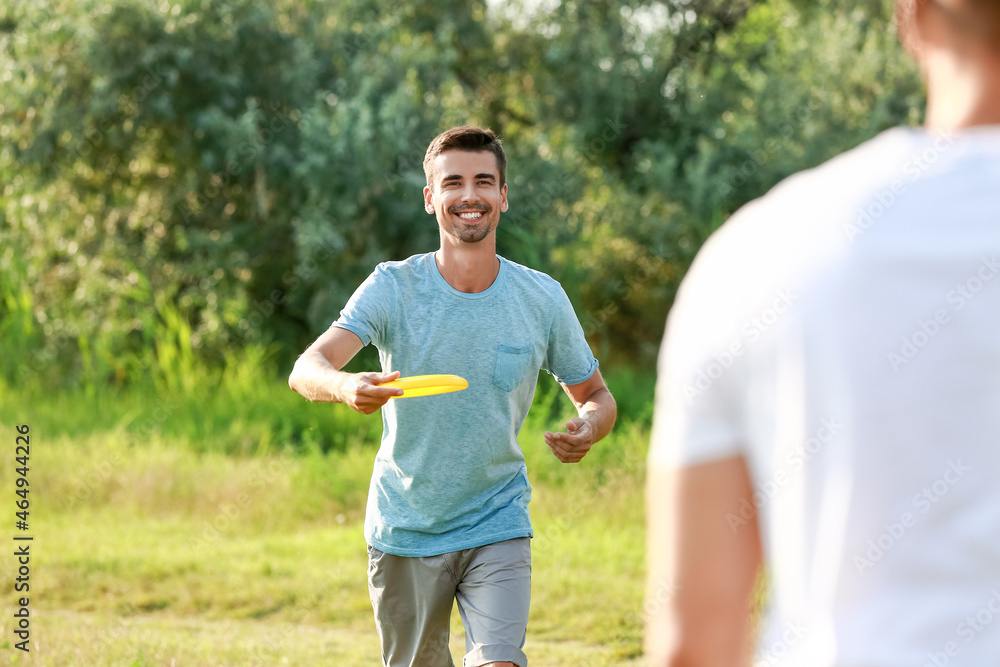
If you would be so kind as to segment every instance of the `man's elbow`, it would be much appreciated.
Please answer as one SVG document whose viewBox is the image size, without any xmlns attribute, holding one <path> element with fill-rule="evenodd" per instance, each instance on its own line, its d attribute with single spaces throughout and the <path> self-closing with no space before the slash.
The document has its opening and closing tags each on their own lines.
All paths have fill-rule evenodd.
<svg viewBox="0 0 1000 667">
<path fill-rule="evenodd" d="M 728 667 L 742 667 L 747 664 L 748 649 L 744 642 L 724 641 L 724 645 L 719 644 L 720 638 L 709 633 L 676 631 L 671 636 L 659 638 L 647 637 L 645 652 L 650 667 L 720 667 L 724 665 Z"/>
<path fill-rule="evenodd" d="M 645 637 L 644 654 L 649 667 L 688 667 L 704 665 L 699 654 L 698 643 L 690 636 L 682 635 L 676 616 L 668 609 L 662 609 L 647 619 Z"/>
</svg>

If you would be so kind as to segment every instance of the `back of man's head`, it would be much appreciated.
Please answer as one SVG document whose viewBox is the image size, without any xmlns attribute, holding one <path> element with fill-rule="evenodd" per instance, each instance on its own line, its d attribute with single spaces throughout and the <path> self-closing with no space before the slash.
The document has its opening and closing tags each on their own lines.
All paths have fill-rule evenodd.
<svg viewBox="0 0 1000 667">
<path fill-rule="evenodd" d="M 897 0 L 897 17 L 901 26 L 908 26 L 918 14 L 922 12 L 945 27 L 957 37 L 976 40 L 980 46 L 988 46 L 1000 52 L 1000 0 Z M 904 27 L 904 40 L 906 37 L 906 28 Z"/>
</svg>

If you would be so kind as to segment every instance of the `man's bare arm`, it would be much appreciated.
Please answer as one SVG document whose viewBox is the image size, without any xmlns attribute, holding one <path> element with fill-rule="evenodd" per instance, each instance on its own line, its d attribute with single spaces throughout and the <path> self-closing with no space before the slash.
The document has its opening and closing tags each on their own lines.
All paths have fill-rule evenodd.
<svg viewBox="0 0 1000 667">
<path fill-rule="evenodd" d="M 296 361 L 289 379 L 289 387 L 311 401 L 344 403 L 363 414 L 370 414 L 377 410 L 393 396 L 401 395 L 403 390 L 377 386 L 397 378 L 400 373 L 348 373 L 340 370 L 352 359 L 363 346 L 361 339 L 354 333 L 338 327 L 331 327 L 314 342 Z"/>
<path fill-rule="evenodd" d="M 654 667 L 731 667 L 749 664 L 751 645 L 749 618 L 751 596 L 762 559 L 760 538 L 756 514 L 744 523 L 739 508 L 744 498 L 752 503 L 753 487 L 743 456 L 738 456 L 712 462 L 673 470 L 651 469 L 647 476 L 647 583 L 646 656 Z"/>
<path fill-rule="evenodd" d="M 596 370 L 589 380 L 577 385 L 561 385 L 576 407 L 579 415 L 566 423 L 567 431 L 562 433 L 546 432 L 544 437 L 547 444 L 561 461 L 573 463 L 578 462 L 588 453 L 593 444 L 605 437 L 611 430 L 615 422 L 617 414 L 616 402 L 604 382 L 599 370 Z"/>
</svg>

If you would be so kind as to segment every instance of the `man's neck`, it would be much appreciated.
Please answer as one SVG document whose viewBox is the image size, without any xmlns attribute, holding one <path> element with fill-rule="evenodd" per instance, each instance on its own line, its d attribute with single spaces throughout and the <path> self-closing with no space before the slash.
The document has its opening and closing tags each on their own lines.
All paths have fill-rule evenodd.
<svg viewBox="0 0 1000 667">
<path fill-rule="evenodd" d="M 458 245 L 442 238 L 441 248 L 434 254 L 437 267 L 443 278 L 456 290 L 466 293 L 476 293 L 484 291 L 493 284 L 499 272 L 500 262 L 496 254 L 495 236 L 491 235 L 479 243 Z"/>
<path fill-rule="evenodd" d="M 931 62 L 927 70 L 928 104 L 926 126 L 932 129 L 950 131 L 985 125 L 1000 125 L 1000 77 L 992 64 L 983 61 L 972 64 L 943 56 L 936 62 Z M 1000 60 L 994 65 L 1000 68 Z"/>
</svg>

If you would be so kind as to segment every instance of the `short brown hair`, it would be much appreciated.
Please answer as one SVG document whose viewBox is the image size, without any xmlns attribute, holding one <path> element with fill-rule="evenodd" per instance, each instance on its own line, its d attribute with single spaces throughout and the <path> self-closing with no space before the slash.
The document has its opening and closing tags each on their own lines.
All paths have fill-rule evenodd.
<svg viewBox="0 0 1000 667">
<path fill-rule="evenodd" d="M 947 19 L 953 29 L 967 36 L 977 37 L 994 51 L 1000 49 L 1000 2 L 993 0 L 897 0 L 896 5 L 897 24 L 902 26 L 912 21 L 918 4 L 923 4 L 942 13 Z M 906 37 L 904 33 L 904 45 L 906 45 Z"/>
<path fill-rule="evenodd" d="M 431 186 L 431 164 L 436 157 L 447 150 L 458 150 L 470 152 L 490 151 L 495 155 L 499 176 L 499 187 L 504 187 L 506 180 L 506 158 L 500 138 L 491 130 L 472 126 L 458 126 L 445 131 L 433 139 L 428 148 L 423 162 L 423 166 L 428 186 Z"/>
</svg>

